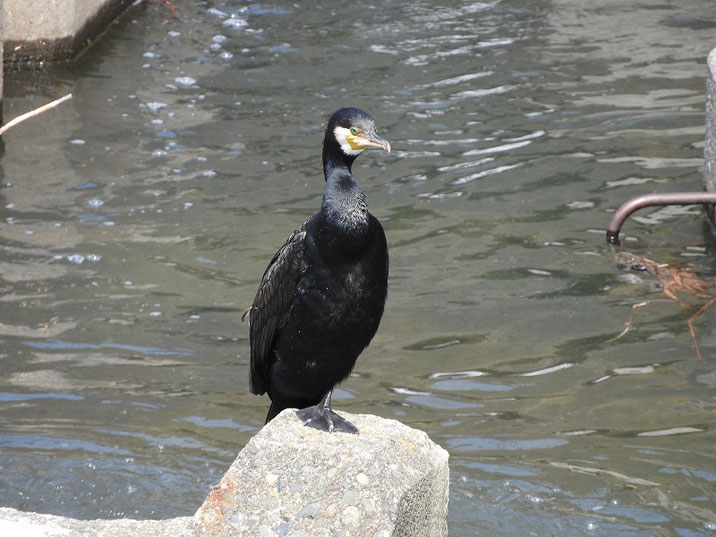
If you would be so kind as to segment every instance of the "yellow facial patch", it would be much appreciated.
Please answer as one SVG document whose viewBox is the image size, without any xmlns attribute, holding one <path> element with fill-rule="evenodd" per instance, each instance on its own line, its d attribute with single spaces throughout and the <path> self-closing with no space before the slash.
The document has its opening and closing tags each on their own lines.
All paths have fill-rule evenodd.
<svg viewBox="0 0 716 537">
<path fill-rule="evenodd" d="M 352 155 L 359 155 L 365 148 L 369 147 L 363 143 L 363 140 L 357 130 L 355 135 L 352 131 L 353 129 L 337 126 L 334 130 L 334 135 L 342 150 L 345 154 Z"/>
<path fill-rule="evenodd" d="M 361 151 L 367 149 L 369 146 L 361 136 L 360 133 L 353 135 L 352 131 L 348 131 L 351 133 L 347 135 L 346 139 L 352 150 Z"/>
</svg>

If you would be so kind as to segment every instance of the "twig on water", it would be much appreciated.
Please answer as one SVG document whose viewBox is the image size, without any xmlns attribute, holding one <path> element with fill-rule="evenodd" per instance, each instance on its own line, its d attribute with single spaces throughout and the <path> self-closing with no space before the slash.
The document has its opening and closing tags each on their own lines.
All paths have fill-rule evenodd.
<svg viewBox="0 0 716 537">
<path fill-rule="evenodd" d="M 7 131 L 14 126 L 30 118 L 45 112 L 72 98 L 72 94 L 68 94 L 60 98 L 31 111 L 23 114 L 17 117 L 0 127 L 0 137 Z"/>
</svg>

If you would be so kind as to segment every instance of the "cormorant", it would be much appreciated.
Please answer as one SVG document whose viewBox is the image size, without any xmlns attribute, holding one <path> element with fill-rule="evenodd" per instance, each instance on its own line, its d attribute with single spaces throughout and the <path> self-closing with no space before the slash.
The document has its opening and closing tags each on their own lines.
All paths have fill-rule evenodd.
<svg viewBox="0 0 716 537">
<path fill-rule="evenodd" d="M 375 335 L 383 313 L 387 293 L 388 255 L 386 238 L 380 222 L 369 212 L 364 194 L 351 173 L 351 167 L 358 154 L 372 146 L 390 152 L 390 144 L 376 134 L 374 118 L 358 108 L 341 108 L 332 115 L 326 128 L 322 153 L 323 166 L 326 183 L 320 210 L 293 233 L 269 262 L 249 312 L 251 357 L 250 376 L 250 391 L 258 396 L 268 392 L 271 401 L 266 424 L 285 408 L 298 408 L 297 416 L 308 426 L 325 431 L 359 432 L 355 426 L 331 410 L 331 395 L 334 386 L 349 376 L 359 355 Z"/>
</svg>

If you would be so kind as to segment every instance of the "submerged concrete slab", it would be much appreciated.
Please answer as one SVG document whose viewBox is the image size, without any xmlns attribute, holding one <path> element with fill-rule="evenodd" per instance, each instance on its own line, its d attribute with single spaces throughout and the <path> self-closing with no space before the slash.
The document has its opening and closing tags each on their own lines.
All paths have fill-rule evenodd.
<svg viewBox="0 0 716 537">
<path fill-rule="evenodd" d="M 194 535 L 191 516 L 158 521 L 142 521 L 126 519 L 110 520 L 80 520 L 45 514 L 29 513 L 7 508 L 0 508 L 0 536 L 31 537 L 190 537 Z"/>
<path fill-rule="evenodd" d="M 285 410 L 253 437 L 195 515 L 197 536 L 208 537 L 248 536 L 275 537 L 281 536 L 328 537 L 440 537 L 447 536 L 447 513 L 449 480 L 448 453 L 430 440 L 426 434 L 397 422 L 370 415 L 342 414 L 359 428 L 360 434 L 328 433 L 305 427 L 291 410 Z"/>
<path fill-rule="evenodd" d="M 3 0 L 0 3 L 4 25 L 2 37 L 5 51 L 4 62 L 9 62 L 66 60 L 75 56 L 101 34 L 114 19 L 122 13 L 132 4 L 132 0 Z"/>
</svg>

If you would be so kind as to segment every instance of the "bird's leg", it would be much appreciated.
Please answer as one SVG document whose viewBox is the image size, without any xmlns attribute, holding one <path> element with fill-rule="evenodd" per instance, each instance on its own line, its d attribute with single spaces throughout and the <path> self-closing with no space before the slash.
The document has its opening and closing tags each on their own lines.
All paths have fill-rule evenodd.
<svg viewBox="0 0 716 537">
<path fill-rule="evenodd" d="M 332 432 L 336 431 L 354 434 L 358 434 L 358 429 L 352 424 L 331 410 L 331 403 L 332 389 L 330 389 L 318 404 L 297 411 L 297 416 L 303 421 L 304 425 L 320 430 L 328 432 Z"/>
</svg>

